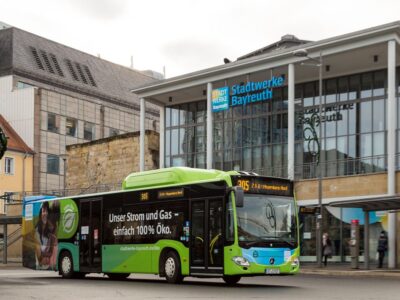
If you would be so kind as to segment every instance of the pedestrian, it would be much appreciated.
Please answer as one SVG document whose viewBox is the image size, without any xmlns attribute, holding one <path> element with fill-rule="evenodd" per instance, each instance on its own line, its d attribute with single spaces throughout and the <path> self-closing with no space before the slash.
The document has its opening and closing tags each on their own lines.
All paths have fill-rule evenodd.
<svg viewBox="0 0 400 300">
<path fill-rule="evenodd" d="M 328 233 L 324 233 L 322 239 L 322 253 L 324 264 L 324 266 L 327 266 L 327 259 L 332 257 L 332 244 L 330 239 Z"/>
<path fill-rule="evenodd" d="M 384 257 L 387 250 L 388 241 L 386 236 L 385 231 L 381 231 L 380 236 L 378 240 L 378 244 L 377 248 L 379 263 L 378 268 L 382 268 Z"/>
</svg>

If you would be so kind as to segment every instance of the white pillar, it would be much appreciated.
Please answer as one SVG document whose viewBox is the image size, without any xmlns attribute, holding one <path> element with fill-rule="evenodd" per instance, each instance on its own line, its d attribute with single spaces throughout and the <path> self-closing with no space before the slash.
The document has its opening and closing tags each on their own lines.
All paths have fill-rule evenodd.
<svg viewBox="0 0 400 300">
<path fill-rule="evenodd" d="M 160 169 L 165 167 L 165 162 L 164 164 L 165 156 L 165 106 L 161 106 L 160 109 L 160 118 L 159 144 L 159 167 Z"/>
<path fill-rule="evenodd" d="M 396 181 L 395 161 L 396 141 L 396 98 L 396 86 L 395 82 L 396 68 L 396 42 L 393 40 L 388 42 L 388 83 L 387 92 L 388 96 L 387 105 L 387 124 L 388 128 L 387 149 L 387 164 L 388 168 L 387 183 L 387 191 L 388 195 L 396 195 L 396 189 L 395 185 Z M 388 253 L 388 268 L 396 268 L 396 213 L 389 213 L 388 220 Z"/>
<path fill-rule="evenodd" d="M 212 169 L 213 147 L 213 126 L 212 105 L 212 83 L 208 83 L 207 86 L 207 133 L 206 154 L 206 168 L 208 169 Z"/>
<path fill-rule="evenodd" d="M 145 99 L 141 97 L 140 102 L 140 135 L 139 164 L 139 169 L 141 172 L 145 170 Z"/>
<path fill-rule="evenodd" d="M 287 160 L 288 166 L 288 177 L 290 180 L 294 180 L 294 174 L 295 168 L 294 170 L 295 152 L 295 106 L 294 102 L 295 100 L 295 69 L 294 64 L 289 64 L 288 69 L 288 162 Z"/>
</svg>

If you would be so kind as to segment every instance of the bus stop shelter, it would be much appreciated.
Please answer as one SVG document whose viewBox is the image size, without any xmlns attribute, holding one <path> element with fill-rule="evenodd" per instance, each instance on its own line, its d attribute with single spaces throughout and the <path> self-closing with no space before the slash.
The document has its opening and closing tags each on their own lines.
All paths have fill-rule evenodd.
<svg viewBox="0 0 400 300">
<path fill-rule="evenodd" d="M 369 256 L 370 252 L 369 245 L 369 212 L 374 211 L 393 211 L 400 210 L 400 195 L 395 195 L 393 196 L 386 196 L 374 198 L 369 198 L 346 201 L 338 201 L 332 202 L 328 205 L 333 207 L 350 208 L 361 208 L 364 212 L 364 265 L 365 269 L 370 269 L 369 260 Z"/>
</svg>

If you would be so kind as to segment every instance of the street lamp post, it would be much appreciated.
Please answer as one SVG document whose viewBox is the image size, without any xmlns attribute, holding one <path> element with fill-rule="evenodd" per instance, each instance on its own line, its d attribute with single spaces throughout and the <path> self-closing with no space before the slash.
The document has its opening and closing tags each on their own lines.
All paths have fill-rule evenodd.
<svg viewBox="0 0 400 300">
<path fill-rule="evenodd" d="M 293 55 L 297 57 L 305 57 L 317 63 L 315 66 L 319 67 L 319 109 L 318 114 L 319 136 L 319 147 L 317 155 L 318 177 L 318 204 L 319 212 L 316 217 L 316 251 L 317 261 L 318 267 L 322 267 L 322 233 L 323 217 L 322 194 L 322 166 L 320 162 L 321 158 L 322 137 L 322 111 L 323 107 L 322 100 L 322 92 L 323 86 L 322 79 L 323 65 L 322 52 L 320 52 L 319 59 L 316 59 L 308 56 L 308 51 L 305 49 L 299 49 L 295 51 L 294 50 Z"/>
<path fill-rule="evenodd" d="M 62 158 L 63 162 L 63 196 L 66 196 L 66 170 L 67 164 L 66 166 L 67 162 L 67 154 L 61 154 L 60 157 Z"/>
</svg>

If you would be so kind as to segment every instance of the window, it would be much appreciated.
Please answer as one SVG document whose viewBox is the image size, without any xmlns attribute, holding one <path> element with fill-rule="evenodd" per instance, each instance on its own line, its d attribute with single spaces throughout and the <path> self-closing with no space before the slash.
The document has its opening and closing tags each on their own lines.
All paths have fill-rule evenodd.
<svg viewBox="0 0 400 300">
<path fill-rule="evenodd" d="M 78 136 L 77 135 L 77 120 L 72 118 L 67 118 L 66 121 L 66 135 L 74 137 Z"/>
<path fill-rule="evenodd" d="M 14 174 L 14 158 L 6 157 L 5 156 L 4 163 L 4 170 L 5 174 L 12 175 Z"/>
<path fill-rule="evenodd" d="M 114 128 L 110 128 L 109 130 L 109 134 L 110 138 L 111 136 L 115 136 L 119 135 L 119 130 Z"/>
<path fill-rule="evenodd" d="M 55 155 L 50 155 L 50 153 L 47 157 L 47 173 L 54 174 L 59 174 L 59 157 Z"/>
<path fill-rule="evenodd" d="M 21 89 L 33 87 L 32 85 L 19 81 L 16 83 L 16 89 Z"/>
<path fill-rule="evenodd" d="M 48 131 L 57 133 L 59 129 L 59 117 L 52 113 L 48 113 L 47 118 L 47 127 Z"/>
<path fill-rule="evenodd" d="M 85 122 L 84 125 L 84 139 L 88 140 L 92 140 L 95 139 L 95 126 L 94 124 L 89 122 Z"/>
</svg>

